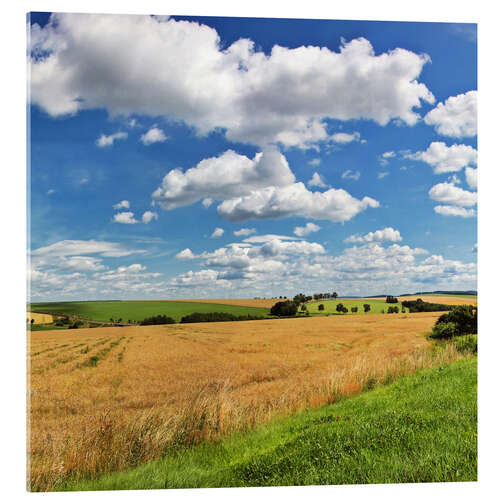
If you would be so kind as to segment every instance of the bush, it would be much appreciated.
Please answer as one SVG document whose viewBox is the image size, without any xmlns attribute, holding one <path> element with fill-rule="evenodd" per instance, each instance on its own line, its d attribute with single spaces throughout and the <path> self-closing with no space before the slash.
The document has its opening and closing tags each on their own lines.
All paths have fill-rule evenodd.
<svg viewBox="0 0 500 500">
<path fill-rule="evenodd" d="M 396 306 L 389 306 L 387 312 L 388 313 L 390 314 L 395 313 L 399 313 L 399 308 Z"/>
<path fill-rule="evenodd" d="M 336 307 L 336 311 L 339 312 L 343 312 L 344 307 L 342 303 L 338 303 Z"/>
<path fill-rule="evenodd" d="M 437 320 L 436 325 L 442 323 L 454 323 L 455 327 L 455 336 L 459 336 L 471 334 L 477 334 L 477 307 L 470 305 L 462 305 L 451 308 L 453 309 L 449 313 L 441 315 Z"/>
<path fill-rule="evenodd" d="M 391 296 L 387 296 L 386 299 L 386 303 L 397 303 L 398 301 L 397 297 Z"/>
<path fill-rule="evenodd" d="M 357 313 L 358 311 L 358 307 L 351 307 L 351 312 L 353 313 Z"/>
<path fill-rule="evenodd" d="M 292 301 L 289 300 L 285 301 L 278 302 L 272 306 L 270 310 L 270 314 L 276 316 L 295 316 L 297 312 L 297 304 Z"/>
<path fill-rule="evenodd" d="M 440 339 L 450 339 L 456 335 L 455 324 L 451 322 L 441 323 L 436 323 L 430 335 L 431 338 Z"/>
<path fill-rule="evenodd" d="M 218 312 L 200 313 L 196 312 L 181 318 L 181 323 L 188 323 L 211 322 L 240 321 L 253 320 L 264 319 L 260 316 L 256 316 L 246 315 L 238 316 L 228 313 L 222 312 Z"/>
<path fill-rule="evenodd" d="M 410 313 L 415 312 L 424 312 L 445 311 L 449 311 L 453 309 L 453 306 L 446 305 L 442 304 L 437 304 L 426 302 L 421 299 L 416 300 L 412 301 L 407 300 L 402 302 L 402 306 L 408 308 Z"/>
<path fill-rule="evenodd" d="M 477 335 L 470 334 L 472 335 L 466 335 L 453 339 L 453 343 L 458 351 L 463 354 L 471 353 L 472 354 L 477 354 Z"/>
<path fill-rule="evenodd" d="M 167 324 L 171 324 L 175 323 L 175 320 L 170 317 L 168 317 L 165 315 L 159 315 L 147 318 L 146 318 L 140 322 L 140 325 L 152 325 Z"/>
<path fill-rule="evenodd" d="M 326 308 L 324 308 L 324 304 L 319 304 L 318 306 L 318 310 L 321 311 L 322 311 Z"/>
<path fill-rule="evenodd" d="M 371 308 L 370 304 L 363 304 L 364 312 L 366 313 L 370 311 L 371 309 Z"/>
</svg>

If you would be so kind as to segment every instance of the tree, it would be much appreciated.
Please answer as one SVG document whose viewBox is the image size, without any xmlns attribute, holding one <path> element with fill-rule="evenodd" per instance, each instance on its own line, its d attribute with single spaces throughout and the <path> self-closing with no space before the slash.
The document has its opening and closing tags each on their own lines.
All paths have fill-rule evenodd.
<svg viewBox="0 0 500 500">
<path fill-rule="evenodd" d="M 333 299 L 336 300 L 338 296 L 337 292 L 333 292 L 332 295 Z"/>
<path fill-rule="evenodd" d="M 348 313 L 348 308 L 343 306 L 342 309 L 342 313 Z"/>
<path fill-rule="evenodd" d="M 319 311 L 323 311 L 324 309 L 324 304 L 320 304 L 319 303 L 318 308 Z"/>
<path fill-rule="evenodd" d="M 353 313 L 357 313 L 358 311 L 358 307 L 351 307 L 351 312 Z"/>
<path fill-rule="evenodd" d="M 342 303 L 338 303 L 336 307 L 336 311 L 339 312 L 343 312 L 344 307 Z"/>
<path fill-rule="evenodd" d="M 270 314 L 276 316 L 295 316 L 297 312 L 297 305 L 292 301 L 288 300 L 286 301 L 281 301 L 276 303 L 272 306 L 270 310 Z"/>
<path fill-rule="evenodd" d="M 301 307 L 301 311 L 303 312 L 307 311 L 307 308 L 304 303 Z"/>
<path fill-rule="evenodd" d="M 390 295 L 386 297 L 386 303 L 397 303 L 398 301 L 397 297 L 391 296 Z"/>
<path fill-rule="evenodd" d="M 33 317 L 30 322 L 31 324 L 32 325 L 33 325 L 35 320 L 34 319 Z"/>
<path fill-rule="evenodd" d="M 470 334 L 477 334 L 477 307 L 470 305 L 461 305 L 455 307 L 449 312 L 440 316 L 437 321 L 435 327 L 439 324 L 444 323 L 454 323 L 454 336 L 460 336 Z M 434 336 L 434 329 L 433 334 Z"/>
<path fill-rule="evenodd" d="M 371 308 L 370 304 L 363 304 L 364 312 L 366 313 L 370 311 L 371 309 Z"/>
</svg>

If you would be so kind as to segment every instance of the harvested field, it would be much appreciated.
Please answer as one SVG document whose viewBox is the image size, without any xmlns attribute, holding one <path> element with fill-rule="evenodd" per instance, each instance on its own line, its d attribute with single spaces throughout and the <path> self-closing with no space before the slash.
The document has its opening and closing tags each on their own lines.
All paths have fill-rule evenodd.
<svg viewBox="0 0 500 500">
<path fill-rule="evenodd" d="M 276 415 L 293 413 L 307 406 L 315 407 L 360 391 L 364 388 L 446 359 L 437 360 L 428 353 L 429 343 L 422 334 L 429 331 L 440 313 L 421 313 L 404 315 L 378 315 L 267 320 L 232 323 L 213 323 L 120 328 L 114 327 L 30 333 L 30 423 L 31 468 L 30 489 L 50 490 L 70 475 L 83 477 L 132 466 L 160 456 L 169 450 L 265 422 Z M 449 349 L 441 354 L 449 360 L 459 355 Z"/>
<path fill-rule="evenodd" d="M 37 313 L 27 311 L 27 319 L 31 322 L 32 319 L 34 319 L 34 324 L 45 324 L 52 323 L 53 321 L 53 316 L 49 314 Z"/>
<path fill-rule="evenodd" d="M 421 295 L 398 297 L 398 299 L 400 302 L 404 300 L 414 300 L 421 299 L 426 302 L 449 305 L 477 305 L 477 296 L 458 296 L 436 295 L 426 295 Z"/>
<path fill-rule="evenodd" d="M 214 304 L 229 305 L 246 307 L 271 308 L 277 301 L 285 299 L 275 299 L 269 298 L 257 299 L 253 299 L 197 299 L 175 300 L 178 302 L 190 302 L 201 303 Z"/>
</svg>

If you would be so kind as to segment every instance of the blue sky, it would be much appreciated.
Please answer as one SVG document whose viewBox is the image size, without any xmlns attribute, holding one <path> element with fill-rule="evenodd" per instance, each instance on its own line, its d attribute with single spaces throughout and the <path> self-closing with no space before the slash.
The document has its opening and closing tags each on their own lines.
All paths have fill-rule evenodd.
<svg viewBox="0 0 500 500">
<path fill-rule="evenodd" d="M 423 290 L 476 288 L 477 168 L 476 106 L 477 86 L 475 25 L 454 24 L 223 18 L 61 15 L 31 14 L 30 144 L 31 232 L 31 296 L 33 300 L 276 296 L 336 290 L 341 295 L 395 294 Z"/>
</svg>

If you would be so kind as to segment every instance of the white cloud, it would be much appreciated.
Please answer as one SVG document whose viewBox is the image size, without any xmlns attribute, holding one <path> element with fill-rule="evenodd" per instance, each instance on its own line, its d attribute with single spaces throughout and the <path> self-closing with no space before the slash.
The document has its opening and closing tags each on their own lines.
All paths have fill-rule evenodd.
<svg viewBox="0 0 500 500">
<path fill-rule="evenodd" d="M 441 203 L 467 207 L 475 205 L 477 202 L 477 193 L 467 191 L 450 183 L 439 183 L 432 187 L 429 191 L 430 198 Z"/>
<path fill-rule="evenodd" d="M 341 176 L 342 179 L 352 179 L 356 181 L 360 178 L 360 172 L 358 171 L 355 172 L 350 170 L 347 170 L 343 172 Z"/>
<path fill-rule="evenodd" d="M 319 158 L 314 158 L 309 161 L 308 164 L 314 167 L 319 166 L 321 162 L 321 159 Z"/>
<path fill-rule="evenodd" d="M 122 209 L 129 209 L 130 207 L 130 202 L 127 200 L 123 200 L 118 203 L 114 205 L 113 204 L 113 208 L 117 210 Z"/>
<path fill-rule="evenodd" d="M 395 119 L 412 126 L 420 119 L 416 109 L 424 102 L 434 103 L 434 96 L 418 78 L 429 57 L 400 48 L 376 55 L 369 41 L 361 38 L 343 42 L 338 53 L 325 47 L 303 46 L 291 49 L 275 45 L 268 55 L 256 49 L 253 40 L 241 39 L 223 48 L 218 34 L 213 28 L 193 22 L 143 16 L 75 14 L 53 13 L 48 24 L 42 28 L 37 25 L 32 26 L 31 51 L 38 56 L 31 58 L 31 100 L 53 116 L 74 114 L 85 109 L 105 109 L 112 115 L 143 115 L 181 120 L 194 127 L 200 135 L 221 129 L 229 140 L 262 145 L 279 141 L 285 146 L 309 147 L 321 140 L 329 140 L 324 119 L 369 119 L 383 126 Z"/>
<path fill-rule="evenodd" d="M 457 174 L 454 174 L 448 178 L 448 182 L 449 182 L 455 185 L 461 184 L 461 180 L 455 175 Z"/>
<path fill-rule="evenodd" d="M 56 192 L 55 189 L 50 189 L 47 191 L 47 195 L 50 195 Z"/>
<path fill-rule="evenodd" d="M 31 252 L 31 256 L 44 258 L 51 257 L 55 258 L 75 255 L 98 254 L 104 257 L 118 257 L 127 256 L 136 253 L 141 253 L 144 251 L 128 250 L 118 243 L 92 240 L 65 240 L 43 247 L 39 247 Z"/>
<path fill-rule="evenodd" d="M 469 218 L 475 216 L 476 212 L 474 209 L 468 209 L 461 207 L 446 205 L 439 205 L 434 207 L 434 211 L 439 214 L 446 216 L 457 216 L 465 218 Z"/>
<path fill-rule="evenodd" d="M 129 211 L 126 212 L 122 212 L 116 213 L 113 217 L 113 221 L 118 223 L 125 224 L 135 224 L 139 222 L 134 218 L 134 213 Z"/>
<path fill-rule="evenodd" d="M 238 196 L 250 194 L 255 190 L 269 186 L 285 186 L 293 183 L 295 179 L 286 159 L 276 148 L 267 148 L 264 152 L 258 153 L 252 159 L 229 150 L 219 156 L 202 160 L 198 165 L 183 172 L 179 169 L 171 170 L 164 178 L 161 185 L 153 194 L 153 198 L 162 208 L 169 210 L 194 203 L 201 199 L 227 200 Z"/>
<path fill-rule="evenodd" d="M 385 171 L 387 172 L 380 172 L 377 174 L 377 178 L 379 179 L 382 179 L 389 175 L 389 172 Z"/>
<path fill-rule="evenodd" d="M 346 191 L 342 189 L 332 189 L 322 192 L 312 192 L 307 190 L 303 183 L 296 183 L 283 187 L 270 187 L 258 190 L 248 195 L 224 201 L 218 207 L 219 215 L 233 222 L 241 222 L 253 218 L 257 219 L 278 218 L 293 216 L 298 216 L 308 218 L 329 220 L 333 222 L 344 222 L 352 218 L 362 211 L 370 207 L 375 208 L 379 206 L 379 202 L 366 196 L 361 200 L 354 198 Z"/>
<path fill-rule="evenodd" d="M 404 156 L 410 159 L 422 161 L 433 167 L 434 173 L 438 174 L 450 172 L 456 172 L 469 165 L 477 164 L 477 152 L 473 147 L 462 144 L 459 145 L 455 144 L 449 147 L 443 142 L 432 142 L 426 151 L 420 151 L 413 154 L 408 154 Z"/>
<path fill-rule="evenodd" d="M 211 206 L 213 202 L 214 201 L 210 198 L 205 198 L 202 200 L 202 204 L 204 208 L 207 208 Z"/>
<path fill-rule="evenodd" d="M 249 237 L 242 240 L 246 243 L 254 244 L 255 243 L 264 243 L 278 239 L 279 240 L 298 240 L 300 239 L 292 236 L 279 235 L 271 234 L 267 234 L 265 235 L 261 235 Z"/>
<path fill-rule="evenodd" d="M 144 224 L 148 224 L 150 222 L 154 219 L 158 219 L 158 215 L 156 212 L 146 211 L 142 216 L 142 221 Z"/>
<path fill-rule="evenodd" d="M 322 177 L 316 171 L 308 182 L 308 186 L 315 187 L 325 188 L 328 187 L 325 183 Z"/>
<path fill-rule="evenodd" d="M 224 233 L 224 229 L 217 227 L 213 232 L 210 237 L 211 238 L 217 238 L 221 237 Z"/>
<path fill-rule="evenodd" d="M 343 241 L 346 243 L 363 243 L 382 242 L 387 241 L 394 242 L 403 241 L 401 236 L 399 230 L 396 230 L 391 227 L 388 227 L 381 230 L 378 230 L 374 232 L 370 232 L 363 236 L 355 235 L 350 236 Z"/>
<path fill-rule="evenodd" d="M 476 243 L 473 247 L 472 251 L 473 253 L 477 253 L 478 249 L 478 244 Z"/>
<path fill-rule="evenodd" d="M 94 257 L 86 256 L 73 256 L 71 257 L 60 259 L 59 266 L 62 269 L 68 269 L 74 271 L 97 271 L 102 270 L 106 268 L 102 263 L 102 259 Z"/>
<path fill-rule="evenodd" d="M 101 135 L 96 141 L 96 145 L 99 147 L 105 147 L 112 146 L 115 140 L 124 139 L 128 138 L 128 134 L 125 132 L 119 132 L 109 135 L 101 134 Z"/>
<path fill-rule="evenodd" d="M 467 167 L 465 171 L 466 180 L 470 188 L 475 189 L 477 189 L 477 168 L 473 168 Z"/>
<path fill-rule="evenodd" d="M 144 145 L 148 146 L 154 143 L 161 142 L 166 142 L 167 138 L 163 131 L 157 127 L 153 127 L 141 136 L 140 140 Z"/>
<path fill-rule="evenodd" d="M 472 90 L 464 94 L 460 94 L 456 96 L 449 97 L 444 104 L 441 102 L 432 110 L 428 112 L 424 119 L 426 124 L 434 126 L 438 133 L 445 136 L 460 137 L 471 137 L 477 135 L 477 91 Z"/>
<path fill-rule="evenodd" d="M 382 157 L 386 159 L 395 157 L 396 153 L 393 151 L 387 151 L 382 154 Z"/>
<path fill-rule="evenodd" d="M 234 231 L 233 234 L 236 236 L 248 236 L 257 232 L 255 228 L 242 228 L 242 229 Z"/>
<path fill-rule="evenodd" d="M 293 233 L 300 237 L 306 236 L 311 233 L 319 231 L 321 228 L 317 225 L 313 223 L 309 222 L 305 226 L 301 227 L 302 226 L 295 227 Z"/>
<path fill-rule="evenodd" d="M 192 251 L 188 248 L 185 249 L 177 253 L 175 257 L 178 259 L 189 260 L 195 259 L 196 257 Z"/>
<path fill-rule="evenodd" d="M 343 144 L 348 143 L 355 141 L 359 141 L 360 140 L 360 136 L 359 132 L 355 132 L 350 134 L 348 133 L 340 132 L 332 135 L 331 138 L 334 142 Z"/>
</svg>

